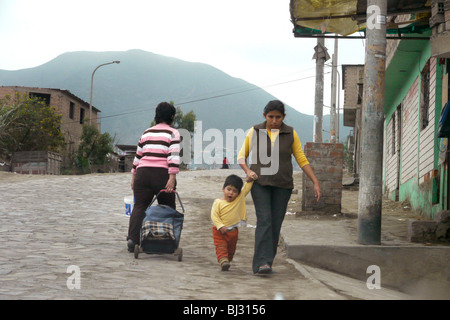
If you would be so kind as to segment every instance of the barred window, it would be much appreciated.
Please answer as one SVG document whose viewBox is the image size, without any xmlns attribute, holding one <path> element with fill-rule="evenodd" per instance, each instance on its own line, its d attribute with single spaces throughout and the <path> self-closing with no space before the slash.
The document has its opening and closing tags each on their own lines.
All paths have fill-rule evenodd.
<svg viewBox="0 0 450 320">
<path fill-rule="evenodd" d="M 84 123 L 85 115 L 85 110 L 82 108 L 80 108 L 80 124 L 83 124 Z"/>
<path fill-rule="evenodd" d="M 426 128 L 429 122 L 429 108 L 430 86 L 430 64 L 429 59 L 421 73 L 420 99 L 420 117 L 421 129 Z"/>
<path fill-rule="evenodd" d="M 363 84 L 359 84 L 357 85 L 358 87 L 358 92 L 357 103 L 358 105 L 362 104 L 363 98 Z"/>
<path fill-rule="evenodd" d="M 396 152 L 396 111 L 395 111 L 392 116 L 392 121 L 391 119 L 392 125 L 392 154 L 393 156 Z"/>
<path fill-rule="evenodd" d="M 75 104 L 72 102 L 70 102 L 69 117 L 70 119 L 74 119 L 75 108 Z"/>
</svg>

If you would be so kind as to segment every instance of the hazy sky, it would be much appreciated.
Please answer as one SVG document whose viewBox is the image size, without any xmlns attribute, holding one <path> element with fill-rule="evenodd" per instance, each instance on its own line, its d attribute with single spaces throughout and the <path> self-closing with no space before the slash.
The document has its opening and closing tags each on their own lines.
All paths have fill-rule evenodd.
<svg viewBox="0 0 450 320">
<path fill-rule="evenodd" d="M 45 63 L 63 53 L 74 51 L 124 51 L 132 49 L 139 49 L 188 61 L 207 63 L 232 76 L 240 78 L 263 88 L 287 104 L 303 113 L 314 115 L 315 60 L 312 60 L 316 39 L 294 38 L 290 19 L 289 0 L 169 0 L 129 0 L 125 1 L 107 0 L 0 0 L 0 70 L 15 70 L 35 67 Z M 338 64 L 364 64 L 364 40 L 339 40 Z M 330 105 L 330 73 L 325 75 L 324 105 Z M 334 50 L 334 40 L 327 39 L 325 43 L 331 56 Z M 324 114 L 328 114 L 330 109 L 324 108 Z M 343 106 L 343 93 L 339 102 Z M 326 68 L 324 72 L 330 72 L 330 68 Z"/>
</svg>

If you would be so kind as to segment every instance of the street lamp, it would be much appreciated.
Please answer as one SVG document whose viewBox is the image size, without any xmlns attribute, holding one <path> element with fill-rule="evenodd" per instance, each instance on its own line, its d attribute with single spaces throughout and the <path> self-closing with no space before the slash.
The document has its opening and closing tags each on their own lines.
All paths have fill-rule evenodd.
<svg viewBox="0 0 450 320">
<path fill-rule="evenodd" d="M 93 72 L 91 78 L 91 84 L 90 97 L 89 114 L 89 125 L 91 125 L 92 115 L 92 104 L 93 86 L 93 81 L 94 75 L 98 68 L 102 67 L 103 66 L 116 63 L 117 65 L 118 63 L 119 65 L 120 61 L 113 61 L 108 63 L 102 64 L 96 67 Z"/>
</svg>

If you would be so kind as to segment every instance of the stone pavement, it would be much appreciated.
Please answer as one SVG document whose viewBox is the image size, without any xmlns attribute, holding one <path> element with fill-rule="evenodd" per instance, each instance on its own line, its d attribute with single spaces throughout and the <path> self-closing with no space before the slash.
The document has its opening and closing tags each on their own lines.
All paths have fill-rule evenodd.
<svg viewBox="0 0 450 320">
<path fill-rule="evenodd" d="M 300 224 L 305 228 L 314 226 L 288 215 L 282 230 L 285 247 L 281 246 L 274 265 L 274 273 L 268 276 L 256 276 L 252 274 L 251 267 L 255 219 L 251 196 L 247 195 L 248 226 L 240 229 L 238 249 L 230 271 L 220 272 L 216 259 L 211 233 L 210 208 L 215 198 L 222 196 L 221 190 L 224 177 L 232 172 L 242 176 L 241 170 L 211 170 L 206 171 L 183 171 L 178 178 L 178 188 L 185 210 L 185 221 L 180 244 L 183 249 L 183 258 L 180 263 L 173 255 L 155 255 L 141 254 L 137 260 L 126 249 L 126 236 L 129 218 L 125 214 L 123 198 L 131 194 L 129 173 L 97 174 L 78 176 L 31 176 L 0 172 L 0 299 L 125 299 L 194 300 L 229 299 L 270 300 L 279 297 L 296 300 L 327 299 L 335 300 L 358 299 L 409 299 L 414 297 L 387 288 L 368 290 L 366 282 L 307 265 L 288 255 L 290 248 L 303 238 L 292 235 L 301 233 Z M 314 231 L 302 237 L 314 241 L 313 235 L 318 232 Z M 336 236 L 345 236 L 341 229 L 335 228 Z"/>
</svg>

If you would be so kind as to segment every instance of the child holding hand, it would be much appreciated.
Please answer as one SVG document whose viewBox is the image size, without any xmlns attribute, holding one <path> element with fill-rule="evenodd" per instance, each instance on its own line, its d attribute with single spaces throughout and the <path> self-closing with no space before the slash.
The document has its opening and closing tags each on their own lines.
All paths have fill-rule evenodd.
<svg viewBox="0 0 450 320">
<path fill-rule="evenodd" d="M 245 197 L 252 188 L 253 181 L 257 179 L 257 176 L 254 172 L 247 180 L 244 186 L 242 179 L 236 175 L 229 175 L 226 179 L 222 189 L 224 196 L 222 199 L 216 199 L 211 210 L 211 218 L 214 225 L 212 229 L 214 244 L 216 248 L 216 255 L 222 271 L 227 271 L 230 267 L 230 262 L 232 261 L 236 248 L 238 237 L 238 227 L 246 223 L 246 214 Z"/>
</svg>

